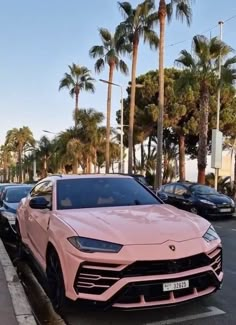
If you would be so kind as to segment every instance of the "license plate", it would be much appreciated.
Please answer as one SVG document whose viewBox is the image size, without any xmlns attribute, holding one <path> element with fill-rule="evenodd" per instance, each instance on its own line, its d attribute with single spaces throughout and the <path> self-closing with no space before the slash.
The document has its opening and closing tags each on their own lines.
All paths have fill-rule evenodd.
<svg viewBox="0 0 236 325">
<path fill-rule="evenodd" d="M 172 282 L 168 283 L 164 283 L 163 286 L 163 291 L 165 292 L 169 291 L 173 291 L 182 289 L 189 288 L 189 280 L 185 280 L 185 281 Z"/>
<path fill-rule="evenodd" d="M 219 212 L 231 212 L 231 208 L 223 208 L 219 210 L 221 211 Z"/>
</svg>

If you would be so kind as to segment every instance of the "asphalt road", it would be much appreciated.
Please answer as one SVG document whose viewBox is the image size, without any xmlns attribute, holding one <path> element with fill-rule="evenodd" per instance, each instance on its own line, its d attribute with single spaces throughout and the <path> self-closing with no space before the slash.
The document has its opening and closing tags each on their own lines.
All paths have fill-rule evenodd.
<svg viewBox="0 0 236 325">
<path fill-rule="evenodd" d="M 205 324 L 216 325 L 235 325 L 236 315 L 236 305 L 235 301 L 236 297 L 235 293 L 236 291 L 236 218 L 226 221 L 216 221 L 212 222 L 222 239 L 224 252 L 224 270 L 225 274 L 224 283 L 222 290 L 210 296 L 197 301 L 175 307 L 171 307 L 163 309 L 156 309 L 141 311 L 133 311 L 127 312 L 115 310 L 111 310 L 106 312 L 102 311 L 88 310 L 78 309 L 78 306 L 74 304 L 69 308 L 67 313 L 64 315 L 67 325 L 167 325 L 172 324 L 195 325 Z"/>
</svg>

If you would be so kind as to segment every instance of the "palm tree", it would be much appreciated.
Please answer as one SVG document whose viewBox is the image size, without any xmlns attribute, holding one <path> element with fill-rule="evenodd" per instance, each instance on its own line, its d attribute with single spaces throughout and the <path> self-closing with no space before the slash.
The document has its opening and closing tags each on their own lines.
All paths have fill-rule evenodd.
<svg viewBox="0 0 236 325">
<path fill-rule="evenodd" d="M 158 101 L 159 109 L 158 125 L 157 126 L 158 133 L 157 156 L 156 171 L 155 184 L 155 188 L 160 188 L 162 181 L 162 160 L 163 146 L 162 148 L 163 140 L 163 129 L 164 107 L 164 51 L 165 35 L 166 17 L 170 22 L 172 17 L 174 7 L 176 14 L 176 18 L 182 20 L 186 19 L 189 26 L 191 22 L 192 13 L 191 10 L 191 0 L 172 0 L 166 4 L 166 0 L 158 0 L 159 6 L 158 11 L 158 15 L 160 26 L 160 32 L 159 55 L 159 97 Z"/>
<path fill-rule="evenodd" d="M 42 177 L 46 177 L 47 176 L 48 168 L 48 161 L 51 156 L 53 153 L 53 145 L 51 141 L 45 136 L 43 136 L 39 141 L 38 146 L 38 150 L 37 148 L 36 155 L 39 157 L 42 162 Z"/>
<path fill-rule="evenodd" d="M 3 172 L 3 182 L 10 181 L 9 169 L 11 162 L 11 152 L 10 152 L 8 147 L 4 145 L 3 144 L 0 148 L 0 167 L 2 168 Z"/>
<path fill-rule="evenodd" d="M 128 172 L 132 174 L 132 163 L 133 157 L 132 153 L 133 147 L 133 134 L 134 124 L 135 104 L 136 82 L 136 72 L 138 56 L 138 51 L 140 40 L 143 37 L 144 42 L 148 42 L 151 48 L 157 48 L 158 44 L 158 37 L 156 33 L 153 28 L 158 19 L 157 13 L 154 11 L 155 9 L 154 1 L 150 0 L 145 0 L 134 8 L 132 6 L 129 2 L 119 2 L 119 7 L 124 17 L 124 21 L 119 24 L 116 29 L 116 36 L 118 40 L 126 40 L 128 44 L 132 45 L 132 61 L 131 84 L 130 109 L 129 118 L 129 126 L 128 143 L 129 147 L 128 160 Z"/>
<path fill-rule="evenodd" d="M 97 45 L 92 47 L 89 52 L 90 55 L 93 59 L 98 58 L 95 64 L 95 70 L 98 74 L 103 70 L 106 63 L 109 67 L 108 91 L 107 96 L 107 111 L 106 134 L 106 151 L 105 155 L 106 159 L 106 173 L 109 173 L 109 159 L 110 153 L 109 155 L 110 143 L 110 128 L 111 108 L 112 86 L 113 78 L 115 69 L 120 70 L 123 74 L 128 75 L 128 68 L 125 62 L 120 58 L 118 53 L 127 51 L 129 50 L 126 43 L 123 41 L 117 40 L 116 36 L 111 34 L 108 29 L 103 28 L 99 28 L 99 34 L 103 45 Z"/>
<path fill-rule="evenodd" d="M 10 150 L 17 153 L 18 157 L 19 171 L 19 181 L 21 184 L 22 180 L 22 158 L 24 150 L 27 150 L 27 147 L 31 147 L 35 145 L 35 141 L 33 137 L 32 131 L 28 128 L 30 127 L 23 126 L 23 127 L 18 129 L 14 128 L 8 131 L 6 137 L 5 144 L 9 149 Z"/>
<path fill-rule="evenodd" d="M 209 103 L 210 99 L 210 85 L 212 84 L 212 80 L 215 81 L 216 87 L 217 88 L 217 77 L 219 57 L 221 55 L 224 62 L 222 69 L 222 73 L 220 82 L 218 86 L 224 86 L 232 84 L 236 78 L 236 72 L 233 66 L 236 62 L 236 56 L 231 58 L 225 59 L 233 51 L 230 47 L 216 37 L 209 40 L 204 36 L 198 35 L 193 38 L 193 48 L 192 46 L 193 55 L 186 50 L 182 50 L 180 56 L 175 62 L 186 69 L 186 70 L 181 77 L 183 85 L 199 86 L 200 117 L 199 120 L 199 133 L 198 156 L 198 182 L 205 185 L 205 171 L 207 163 L 207 150 L 208 128 Z"/>
<path fill-rule="evenodd" d="M 59 91 L 64 88 L 67 88 L 72 98 L 75 97 L 75 115 L 79 109 L 79 95 L 82 90 L 94 93 L 95 89 L 94 84 L 94 80 L 91 76 L 90 71 L 87 67 L 78 65 L 72 63 L 72 65 L 69 65 L 69 73 L 65 73 L 63 79 L 61 79 L 59 87 Z M 75 127 L 77 122 L 75 120 Z"/>
</svg>

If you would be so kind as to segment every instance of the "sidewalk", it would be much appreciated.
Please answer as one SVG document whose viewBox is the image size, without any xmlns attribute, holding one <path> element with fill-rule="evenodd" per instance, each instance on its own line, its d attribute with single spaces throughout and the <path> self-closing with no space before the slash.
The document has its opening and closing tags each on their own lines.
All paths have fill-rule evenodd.
<svg viewBox="0 0 236 325">
<path fill-rule="evenodd" d="M 32 314 L 31 308 L 28 301 L 25 293 L 21 283 L 9 257 L 0 238 L 0 325 L 36 325 L 36 322 Z"/>
</svg>

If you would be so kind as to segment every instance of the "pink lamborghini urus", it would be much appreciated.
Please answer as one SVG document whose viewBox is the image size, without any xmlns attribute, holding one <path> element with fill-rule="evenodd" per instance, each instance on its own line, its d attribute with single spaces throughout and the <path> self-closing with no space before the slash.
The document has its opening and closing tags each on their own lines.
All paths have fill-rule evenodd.
<svg viewBox="0 0 236 325">
<path fill-rule="evenodd" d="M 18 233 L 20 251 L 31 255 L 45 273 L 52 302 L 57 309 L 62 308 L 66 298 L 99 304 L 105 307 L 114 307 L 126 309 L 167 306 L 208 295 L 220 288 L 223 279 L 222 264 L 222 248 L 221 241 L 212 225 L 205 219 L 163 203 L 146 187 L 130 176 L 115 175 L 59 175 L 46 178 L 37 183 L 26 198 L 22 200 L 17 212 L 16 228 Z"/>
</svg>

